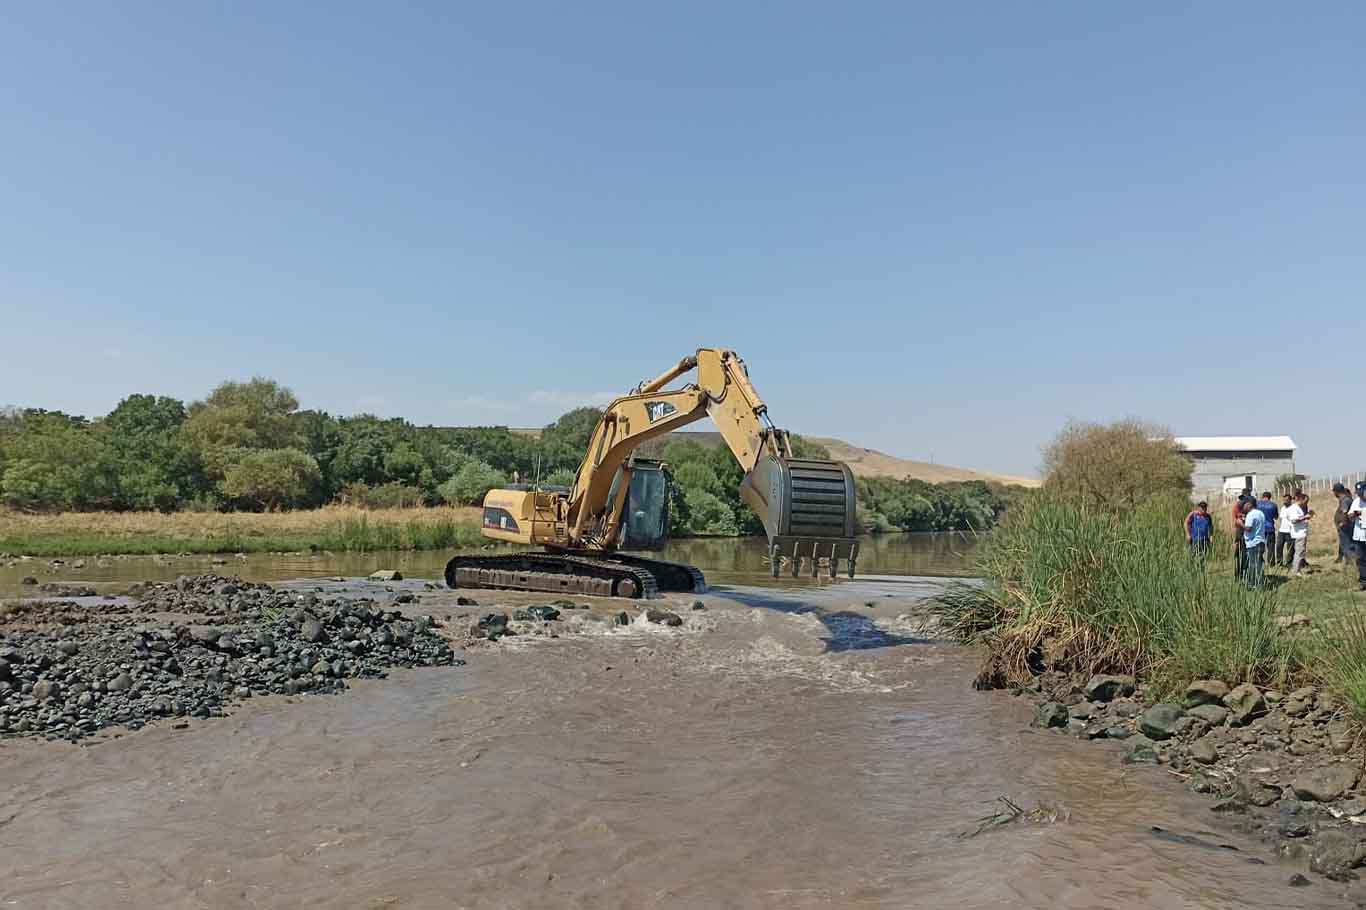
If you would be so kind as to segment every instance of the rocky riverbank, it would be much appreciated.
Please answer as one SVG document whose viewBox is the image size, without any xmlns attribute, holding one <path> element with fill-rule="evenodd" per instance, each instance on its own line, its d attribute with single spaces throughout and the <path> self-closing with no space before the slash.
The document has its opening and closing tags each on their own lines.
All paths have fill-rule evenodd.
<svg viewBox="0 0 1366 910">
<path fill-rule="evenodd" d="M 1366 800 L 1360 795 L 1362 758 L 1356 747 L 1358 732 L 1328 695 L 1310 686 L 1285 693 L 1244 684 L 1232 687 L 1220 680 L 1193 680 L 1178 697 L 1159 700 L 1155 692 L 1128 676 L 1097 675 L 1085 680 L 1050 673 L 1016 692 L 1037 702 L 1034 725 L 1092 741 L 1119 740 L 1122 744 L 1121 761 L 1128 765 L 1158 764 L 1192 791 L 1210 796 L 1211 810 L 1232 827 L 1260 838 L 1282 859 L 1305 862 L 1309 870 L 1337 881 L 1355 879 L 1366 858 Z M 1297 874 L 1291 884 L 1309 884 L 1309 880 Z"/>
<path fill-rule="evenodd" d="M 413 593 L 402 592 L 383 605 L 373 598 L 326 597 L 209 575 L 179 578 L 174 584 L 139 586 L 128 598 L 90 603 L 38 601 L 10 605 L 0 619 L 0 736 L 34 736 L 75 741 L 111 727 L 135 729 L 155 720 L 222 715 L 233 703 L 259 695 L 329 694 L 344 691 L 350 679 L 382 676 L 393 668 L 460 665 L 437 618 L 403 611 L 417 600 Z"/>
</svg>

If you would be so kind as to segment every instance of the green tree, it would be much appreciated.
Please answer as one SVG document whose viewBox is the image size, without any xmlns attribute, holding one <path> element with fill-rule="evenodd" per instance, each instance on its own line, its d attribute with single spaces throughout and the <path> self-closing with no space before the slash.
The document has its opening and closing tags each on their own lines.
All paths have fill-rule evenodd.
<svg viewBox="0 0 1366 910">
<path fill-rule="evenodd" d="M 439 487 L 439 493 L 444 502 L 460 505 L 476 505 L 482 503 L 484 497 L 490 489 L 504 485 L 508 482 L 505 475 L 483 462 L 472 460 L 459 469 L 453 476 Z"/>
<path fill-rule="evenodd" d="M 0 479 L 0 487 L 7 505 L 28 510 L 53 510 L 111 508 L 118 504 L 118 460 L 112 449 L 84 420 L 59 413 L 35 410 L 23 412 L 19 432 L 8 435 L 5 441 L 4 469 Z"/>
<path fill-rule="evenodd" d="M 292 417 L 298 406 L 298 401 L 290 390 L 269 379 L 257 377 L 247 382 L 225 382 L 215 388 L 205 400 L 191 405 L 183 430 L 186 439 L 202 461 L 211 480 L 221 481 L 230 467 L 252 451 L 291 449 L 300 450 L 305 443 Z"/>
<path fill-rule="evenodd" d="M 223 494 L 236 503 L 251 508 L 271 510 L 302 504 L 321 478 L 317 463 L 311 456 L 296 448 L 285 448 L 249 451 L 227 468 L 221 486 Z"/>
</svg>

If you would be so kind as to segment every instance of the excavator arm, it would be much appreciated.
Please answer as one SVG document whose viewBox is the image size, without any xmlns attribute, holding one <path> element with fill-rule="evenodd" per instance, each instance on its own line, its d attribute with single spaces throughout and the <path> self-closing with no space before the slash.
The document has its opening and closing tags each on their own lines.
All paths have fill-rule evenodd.
<svg viewBox="0 0 1366 910">
<path fill-rule="evenodd" d="M 727 446 L 746 473 L 739 493 L 764 522 L 775 576 L 781 561 L 789 559 L 795 575 L 803 559 L 809 559 L 813 576 L 821 560 L 828 560 L 832 576 L 840 559 L 846 559 L 852 577 L 856 556 L 854 484 L 848 468 L 843 463 L 795 459 L 786 432 L 773 426 L 767 415 L 767 406 L 752 385 L 743 361 L 732 350 L 705 348 L 608 405 L 592 434 L 572 491 L 565 504 L 565 519 L 570 547 L 613 548 L 619 535 L 630 476 L 630 456 L 644 442 L 710 416 Z M 695 368 L 698 381 L 675 391 L 664 387 Z M 622 482 L 613 483 L 623 471 Z"/>
</svg>

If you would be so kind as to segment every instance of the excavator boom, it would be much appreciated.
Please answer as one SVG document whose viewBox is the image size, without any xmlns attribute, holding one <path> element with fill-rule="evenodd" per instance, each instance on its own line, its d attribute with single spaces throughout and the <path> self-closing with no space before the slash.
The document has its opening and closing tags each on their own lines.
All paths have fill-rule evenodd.
<svg viewBox="0 0 1366 910">
<path fill-rule="evenodd" d="M 787 562 L 796 576 L 805 561 L 815 577 L 824 563 L 833 577 L 843 559 L 852 578 L 857 556 L 855 483 L 847 466 L 838 462 L 794 458 L 790 438 L 769 420 L 766 405 L 751 383 L 744 362 L 729 349 L 704 348 L 610 403 L 594 428 L 570 493 L 494 490 L 485 499 L 484 536 L 515 543 L 542 545 L 552 552 L 538 557 L 455 557 L 447 567 L 447 581 L 453 586 L 529 587 L 534 590 L 573 590 L 641 596 L 689 583 L 698 590 L 702 573 L 689 567 L 621 555 L 624 526 L 666 527 L 667 502 L 658 495 L 658 464 L 637 458 L 636 451 L 646 442 L 709 416 L 745 473 L 739 493 L 764 523 L 773 575 Z M 698 380 L 675 390 L 666 387 L 695 368 Z M 657 545 L 663 537 L 635 534 Z M 614 580 L 609 564 L 622 567 Z"/>
</svg>

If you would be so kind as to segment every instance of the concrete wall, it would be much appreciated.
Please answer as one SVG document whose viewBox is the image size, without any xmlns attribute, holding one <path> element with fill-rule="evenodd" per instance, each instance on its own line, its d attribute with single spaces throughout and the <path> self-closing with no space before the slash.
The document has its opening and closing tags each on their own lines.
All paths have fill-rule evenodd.
<svg viewBox="0 0 1366 910">
<path fill-rule="evenodd" d="M 1226 477 L 1253 475 L 1254 491 L 1259 494 L 1265 490 L 1272 490 L 1277 476 L 1294 473 L 1294 460 L 1292 454 L 1274 453 L 1259 455 L 1249 453 L 1221 454 L 1187 453 L 1194 463 L 1192 478 L 1195 495 L 1218 494 L 1223 491 Z"/>
</svg>

